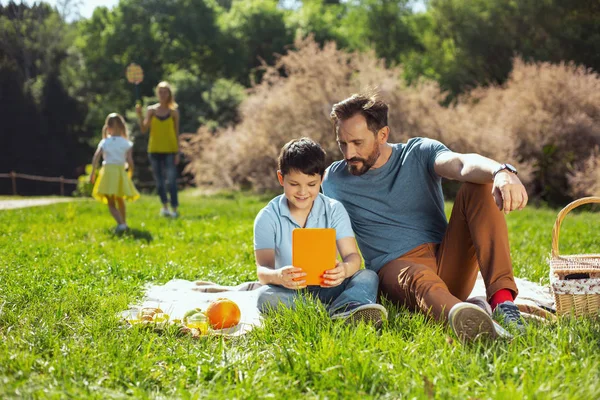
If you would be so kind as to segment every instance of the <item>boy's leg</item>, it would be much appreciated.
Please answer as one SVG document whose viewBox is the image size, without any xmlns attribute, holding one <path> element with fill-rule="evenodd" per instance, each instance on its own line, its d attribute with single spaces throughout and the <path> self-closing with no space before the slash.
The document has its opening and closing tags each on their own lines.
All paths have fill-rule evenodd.
<svg viewBox="0 0 600 400">
<path fill-rule="evenodd" d="M 387 316 L 387 312 L 383 306 L 376 303 L 377 298 L 378 278 L 376 272 L 369 270 L 359 270 L 352 277 L 348 278 L 339 286 L 332 288 L 320 288 L 318 295 L 322 302 L 328 305 L 328 310 L 332 318 L 338 320 L 343 320 L 347 323 L 354 323 L 363 322 L 379 327 Z"/>
<path fill-rule="evenodd" d="M 151 164 L 152 168 L 152 172 L 154 177 L 157 189 L 163 208 L 167 207 L 168 203 L 168 200 L 165 188 L 163 173 L 164 155 L 162 154 L 150 153 L 148 154 Z"/>
<path fill-rule="evenodd" d="M 259 289 L 260 292 L 258 297 L 257 306 L 261 313 L 267 313 L 270 311 L 274 311 L 281 307 L 285 307 L 294 309 L 296 300 L 301 296 L 300 291 L 296 290 L 288 289 L 282 286 L 274 285 L 265 285 Z"/>
<path fill-rule="evenodd" d="M 113 217 L 119 225 L 123 224 L 123 220 L 119 211 L 116 207 L 115 202 L 115 196 L 111 195 L 110 196 L 106 196 L 107 198 L 109 211 Z"/>
<path fill-rule="evenodd" d="M 497 207 L 491 193 L 492 184 L 482 185 L 465 183 L 458 192 L 445 236 L 437 251 L 437 273 L 447 286 L 450 292 L 463 302 L 470 294 L 476 281 L 478 269 L 481 271 L 486 287 L 488 301 L 499 289 L 509 289 L 515 298 L 518 292 L 514 279 L 508 237 L 507 225 L 503 214 Z"/>
<path fill-rule="evenodd" d="M 126 224 L 126 207 L 124 199 L 121 197 L 117 197 L 119 198 L 116 198 L 117 203 L 117 207 L 121 215 L 123 223 Z"/>
<path fill-rule="evenodd" d="M 165 163 L 167 182 L 167 186 L 169 191 L 170 201 L 172 209 L 176 212 L 178 207 L 178 197 L 177 174 L 177 167 L 174 162 L 175 158 L 175 154 L 167 154 L 165 157 Z"/>
<path fill-rule="evenodd" d="M 329 305 L 330 312 L 334 312 L 337 310 L 342 310 L 349 305 L 354 305 L 375 304 L 377 299 L 378 281 L 377 273 L 367 269 L 358 270 L 352 277 L 346 279 L 339 286 L 332 288 L 320 288 L 318 295 L 320 300 L 325 304 Z"/>
</svg>

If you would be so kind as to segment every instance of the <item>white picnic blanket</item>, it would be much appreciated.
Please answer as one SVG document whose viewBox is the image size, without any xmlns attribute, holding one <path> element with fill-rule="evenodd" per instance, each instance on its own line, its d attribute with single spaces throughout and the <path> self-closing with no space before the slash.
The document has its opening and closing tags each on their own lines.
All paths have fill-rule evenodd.
<svg viewBox="0 0 600 400">
<path fill-rule="evenodd" d="M 257 302 L 259 291 L 255 289 L 261 285 L 257 283 L 248 283 L 237 286 L 223 286 L 210 282 L 200 282 L 178 279 L 174 279 L 163 285 L 157 285 L 149 284 L 146 288 L 145 294 L 141 304 L 133 306 L 122 314 L 124 318 L 135 314 L 141 308 L 147 307 L 160 308 L 173 319 L 181 319 L 186 311 L 196 308 L 206 309 L 209 303 L 213 300 L 221 297 L 231 299 L 237 303 L 241 311 L 241 322 L 235 327 L 215 332 L 231 336 L 238 336 L 246 333 L 256 326 L 261 326 L 261 318 L 257 306 Z M 520 293 L 516 301 L 522 311 L 530 306 L 536 307 L 540 305 L 554 310 L 554 300 L 549 286 L 542 286 L 524 279 L 516 278 L 516 283 Z M 480 275 L 469 298 L 480 298 L 485 301 L 485 286 Z M 204 292 L 207 290 L 219 291 L 214 293 Z"/>
</svg>

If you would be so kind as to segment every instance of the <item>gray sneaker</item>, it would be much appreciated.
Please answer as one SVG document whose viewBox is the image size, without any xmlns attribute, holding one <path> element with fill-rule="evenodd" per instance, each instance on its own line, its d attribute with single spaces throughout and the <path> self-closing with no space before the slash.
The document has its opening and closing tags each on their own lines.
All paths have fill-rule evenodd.
<svg viewBox="0 0 600 400">
<path fill-rule="evenodd" d="M 498 304 L 494 310 L 492 315 L 494 319 L 503 325 L 508 328 L 513 327 L 522 333 L 525 331 L 525 323 L 518 308 L 514 303 L 515 302 L 508 301 Z"/>
<path fill-rule="evenodd" d="M 356 324 L 362 321 L 366 324 L 371 324 L 377 328 L 381 326 L 383 322 L 388 317 L 387 310 L 381 304 L 364 304 L 362 305 L 352 305 L 348 307 L 343 311 L 339 312 L 334 312 L 331 316 L 332 320 L 336 320 L 341 319 L 350 324 Z"/>
<path fill-rule="evenodd" d="M 115 233 L 122 233 L 128 230 L 129 228 L 127 224 L 119 224 L 115 229 Z"/>
<path fill-rule="evenodd" d="M 449 314 L 449 324 L 456 335 L 462 342 L 466 342 L 475 340 L 482 338 L 497 339 L 498 333 L 492 318 L 481 308 L 471 303 L 461 302 L 451 308 Z"/>
</svg>

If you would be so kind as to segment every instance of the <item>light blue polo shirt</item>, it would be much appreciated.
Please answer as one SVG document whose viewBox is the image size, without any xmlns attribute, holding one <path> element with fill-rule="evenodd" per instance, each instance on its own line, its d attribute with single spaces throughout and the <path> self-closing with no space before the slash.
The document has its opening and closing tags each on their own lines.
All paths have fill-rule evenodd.
<svg viewBox="0 0 600 400">
<path fill-rule="evenodd" d="M 273 199 L 258 213 L 254 223 L 254 250 L 269 249 L 275 249 L 275 270 L 292 264 L 292 230 L 301 227 L 291 215 L 286 197 L 282 194 Z M 343 205 L 338 201 L 327 197 L 319 193 L 308 216 L 305 228 L 334 228 L 336 232 L 336 240 L 354 236 L 348 214 Z"/>
</svg>

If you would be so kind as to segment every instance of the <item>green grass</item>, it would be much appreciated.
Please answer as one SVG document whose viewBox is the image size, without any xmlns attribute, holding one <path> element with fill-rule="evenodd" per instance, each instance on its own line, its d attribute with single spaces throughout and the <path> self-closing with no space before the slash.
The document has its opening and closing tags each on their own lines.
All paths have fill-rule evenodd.
<svg viewBox="0 0 600 400">
<path fill-rule="evenodd" d="M 173 332 L 158 333 L 138 328 L 127 329 L 116 315 L 141 298 L 146 282 L 164 283 L 173 278 L 213 280 L 227 285 L 255 279 L 252 245 L 252 225 L 255 214 L 269 199 L 233 193 L 200 198 L 183 194 L 180 220 L 159 219 L 157 199 L 148 196 L 129 206 L 129 221 L 134 233 L 120 237 L 111 234 L 114 224 L 103 204 L 87 201 L 24 209 L 0 211 L 0 398 L 237 398 L 442 398 L 542 398 L 592 399 L 600 397 L 600 322 L 586 319 L 530 327 L 527 334 L 509 342 L 459 345 L 447 328 L 405 311 L 391 308 L 389 323 L 378 333 L 368 326 L 349 327 L 329 321 L 321 307 L 309 307 L 267 318 L 263 327 L 237 339 L 179 337 Z M 516 275 L 547 283 L 550 234 L 557 210 L 530 209 L 507 216 Z M 561 247 L 564 253 L 598 252 L 600 214 L 582 213 L 568 216 L 561 235 Z"/>
</svg>

